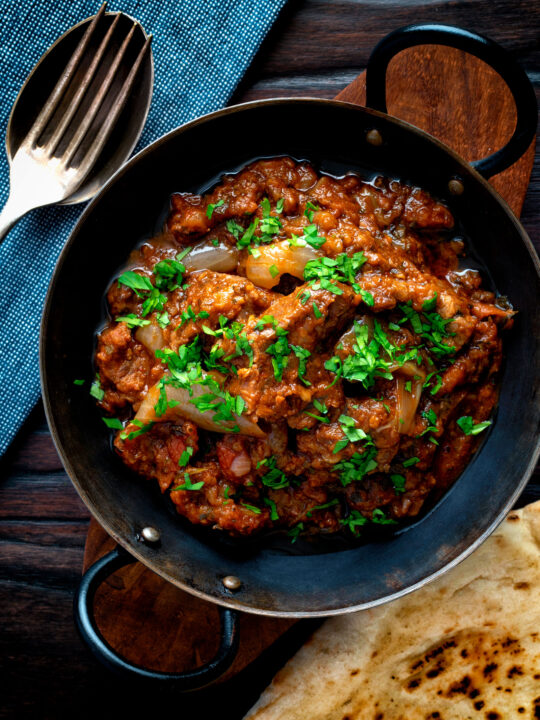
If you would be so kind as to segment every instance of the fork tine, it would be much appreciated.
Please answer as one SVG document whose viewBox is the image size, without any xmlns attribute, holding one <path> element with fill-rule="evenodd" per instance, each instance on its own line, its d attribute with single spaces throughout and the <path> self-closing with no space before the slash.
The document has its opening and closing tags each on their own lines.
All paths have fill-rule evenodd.
<svg viewBox="0 0 540 720">
<path fill-rule="evenodd" d="M 65 167 L 68 167 L 70 162 L 82 141 L 99 110 L 104 99 L 111 85 L 117 70 L 139 23 L 134 23 L 129 32 L 124 39 L 98 91 L 80 124 L 69 143 L 67 148 L 62 156 L 62 161 Z"/>
<path fill-rule="evenodd" d="M 104 2 L 97 13 L 89 24 L 75 51 L 71 57 L 65 69 L 42 109 L 33 124 L 23 142 L 31 146 L 35 144 L 55 110 L 83 55 L 87 47 L 93 33 L 106 8 L 106 2 Z"/>
<path fill-rule="evenodd" d="M 119 20 L 120 16 L 118 13 L 111 24 L 81 82 L 65 113 L 60 120 L 58 125 L 55 129 L 53 134 L 46 144 L 46 156 L 51 158 L 58 144 L 81 102 L 93 78 Z"/>
<path fill-rule="evenodd" d="M 146 40 L 128 74 L 108 114 L 94 139 L 88 148 L 80 165 L 77 169 L 77 175 L 83 178 L 97 159 L 107 140 L 121 112 L 125 105 L 134 82 L 136 76 L 152 40 L 152 35 L 149 35 Z"/>
</svg>

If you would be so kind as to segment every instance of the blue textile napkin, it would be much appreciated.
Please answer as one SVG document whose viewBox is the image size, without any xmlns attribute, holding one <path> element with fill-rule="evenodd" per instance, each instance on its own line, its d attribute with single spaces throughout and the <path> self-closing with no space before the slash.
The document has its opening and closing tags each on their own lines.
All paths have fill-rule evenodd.
<svg viewBox="0 0 540 720">
<path fill-rule="evenodd" d="M 177 0 L 171 3 L 160 0 L 112 0 L 107 9 L 125 12 L 140 21 L 147 33 L 152 33 L 155 70 L 154 94 L 148 119 L 137 148 L 141 148 L 168 131 L 200 115 L 220 108 L 227 102 L 263 39 L 286 0 Z M 58 256 L 84 205 L 52 207 L 35 210 L 17 224 L 0 247 L 0 385 L 3 411 L 0 417 L 0 455 L 4 452 L 39 398 L 39 327 L 45 296 Z M 96 13 L 99 8 L 99 0 L 38 0 L 32 3 L 0 0 L 0 82 L 2 101 L 0 116 L 0 135 L 4 137 L 10 110 L 24 81 L 40 57 L 57 38 L 77 22 Z M 0 207 L 4 205 L 8 194 L 9 176 L 7 159 L 3 153 L 0 159 Z"/>
</svg>

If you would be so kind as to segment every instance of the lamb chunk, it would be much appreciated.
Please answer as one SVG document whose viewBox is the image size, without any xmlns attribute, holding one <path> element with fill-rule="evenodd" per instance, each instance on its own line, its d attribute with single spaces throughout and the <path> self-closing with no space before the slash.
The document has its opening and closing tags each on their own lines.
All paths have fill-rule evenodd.
<svg viewBox="0 0 540 720">
<path fill-rule="evenodd" d="M 125 464 L 134 471 L 143 476 L 157 479 L 162 492 L 166 491 L 176 480 L 180 480 L 183 476 L 178 463 L 185 450 L 190 446 L 195 454 L 198 449 L 198 430 L 196 425 L 188 420 L 184 420 L 179 423 L 157 423 L 152 428 L 130 440 L 129 433 L 140 430 L 136 425 L 129 425 L 125 431 L 118 431 L 114 443 L 115 448 Z M 128 438 L 123 440 L 122 435 L 128 433 Z"/>
<path fill-rule="evenodd" d="M 230 379 L 227 390 L 234 395 L 241 395 L 246 402 L 248 414 L 271 421 L 297 413 L 303 405 L 307 405 L 319 391 L 314 385 L 306 386 L 298 377 L 298 360 L 292 350 L 287 357 L 287 363 L 281 379 L 277 379 L 272 360 L 273 356 L 266 351 L 278 340 L 275 326 L 287 331 L 286 340 L 288 344 L 300 347 L 311 353 L 322 339 L 338 331 L 354 314 L 354 307 L 361 300 L 347 287 L 342 285 L 343 295 L 336 295 L 325 290 L 310 288 L 312 302 L 317 304 L 322 317 L 315 316 L 311 303 L 302 304 L 299 300 L 305 285 L 290 295 L 280 297 L 269 306 L 264 316 L 251 320 L 245 331 L 253 352 L 253 364 L 249 367 L 239 367 L 237 375 Z M 319 376 L 324 372 L 319 360 L 317 372 Z M 314 362 L 307 358 L 307 368 Z M 328 372 L 326 378 L 333 382 Z M 265 317 L 274 319 L 266 321 Z"/>
<path fill-rule="evenodd" d="M 149 387 L 156 383 L 163 372 L 158 361 L 150 357 L 148 352 L 142 344 L 136 341 L 125 323 L 119 323 L 110 326 L 99 335 L 96 362 L 102 386 L 105 392 L 101 405 L 107 412 L 112 413 L 128 405 L 132 405 L 136 411 Z"/>
<path fill-rule="evenodd" d="M 204 483 L 200 490 L 171 490 L 171 499 L 176 506 L 177 511 L 191 522 L 197 524 L 215 526 L 237 535 L 249 535 L 270 525 L 270 516 L 268 508 L 259 502 L 258 493 L 252 497 L 247 493 L 242 493 L 241 499 L 234 499 L 235 488 L 230 479 L 224 477 L 220 464 L 215 460 L 208 460 L 193 467 L 189 466 L 185 469 L 190 475 L 193 483 L 202 481 Z M 251 509 L 248 505 L 260 509 L 258 513 Z"/>
<path fill-rule="evenodd" d="M 203 326 L 215 331 L 220 328 L 220 317 L 224 317 L 231 321 L 246 323 L 249 318 L 262 312 L 268 307 L 276 296 L 274 293 L 257 287 L 246 278 L 207 270 L 190 273 L 187 277 L 187 290 L 178 289 L 172 292 L 164 308 L 169 313 L 170 323 L 166 332 L 168 345 L 177 352 L 179 346 L 189 343 L 199 334 L 211 345 L 215 339 L 205 334 Z M 191 319 L 192 314 L 196 320 Z M 199 317 L 201 311 L 203 316 Z"/>
</svg>

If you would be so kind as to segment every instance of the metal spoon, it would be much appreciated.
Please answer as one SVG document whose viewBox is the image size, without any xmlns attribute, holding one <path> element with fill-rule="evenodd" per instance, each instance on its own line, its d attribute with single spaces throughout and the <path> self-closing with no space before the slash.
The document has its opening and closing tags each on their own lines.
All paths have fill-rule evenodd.
<svg viewBox="0 0 540 720">
<path fill-rule="evenodd" d="M 98 13 L 76 25 L 59 38 L 39 61 L 21 89 L 11 112 L 6 135 L 6 147 L 10 168 L 10 195 L 0 215 L 0 242 L 17 221 L 31 209 L 55 203 L 72 204 L 91 198 L 129 156 L 141 133 L 149 110 L 153 86 L 153 62 L 150 48 L 151 36 L 147 36 L 140 24 L 123 13 L 106 13 L 104 3 Z"/>
</svg>

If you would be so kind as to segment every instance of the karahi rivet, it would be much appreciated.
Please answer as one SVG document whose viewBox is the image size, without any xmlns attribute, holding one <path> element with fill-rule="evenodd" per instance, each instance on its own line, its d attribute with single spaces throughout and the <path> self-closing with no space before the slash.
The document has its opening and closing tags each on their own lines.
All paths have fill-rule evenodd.
<svg viewBox="0 0 540 720">
<path fill-rule="evenodd" d="M 150 526 L 144 527 L 141 532 L 141 536 L 143 540 L 149 543 L 154 544 L 160 541 L 161 536 L 160 532 L 156 528 Z"/>
<path fill-rule="evenodd" d="M 448 183 L 448 188 L 451 194 L 458 196 L 464 193 L 464 187 L 463 183 L 460 179 L 456 178 L 452 178 Z"/>
<path fill-rule="evenodd" d="M 225 588 L 231 591 L 236 591 L 242 586 L 242 582 L 239 578 L 235 576 L 230 575 L 225 577 L 221 580 Z"/>
<path fill-rule="evenodd" d="M 366 135 L 366 139 L 368 143 L 374 146 L 378 146 L 382 145 L 383 141 L 382 136 L 377 129 L 373 129 L 368 131 Z"/>
</svg>

